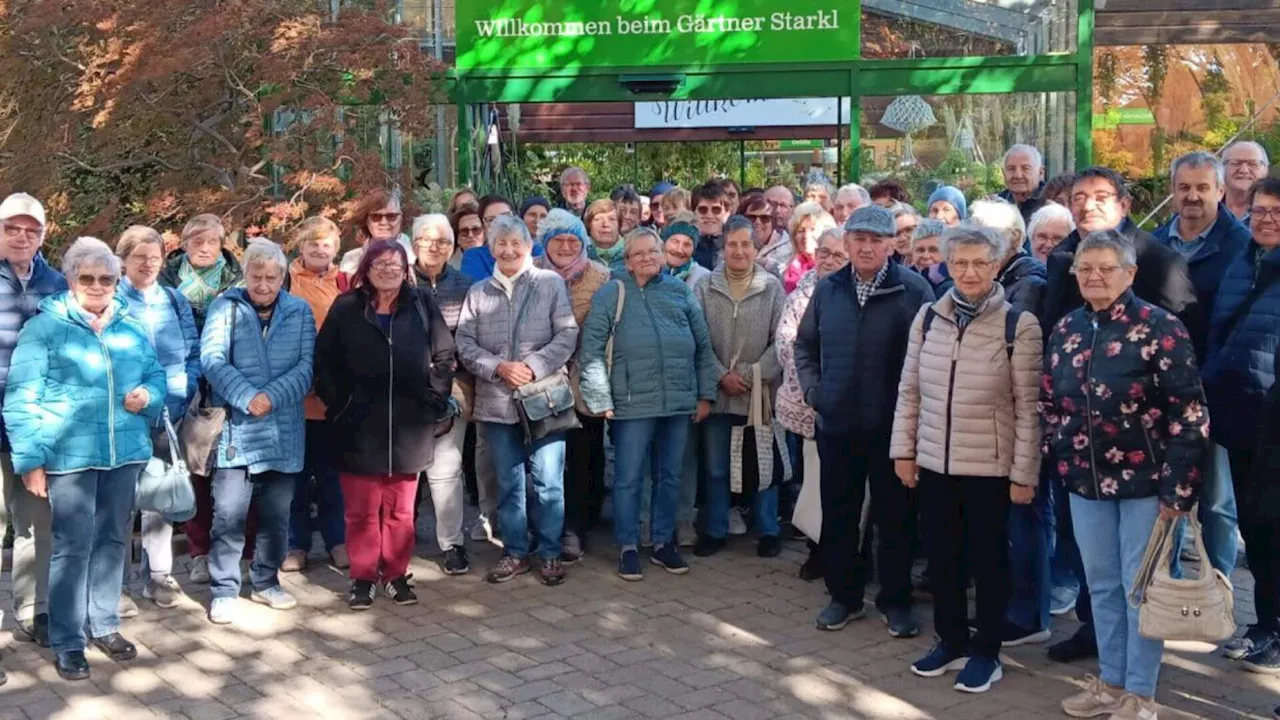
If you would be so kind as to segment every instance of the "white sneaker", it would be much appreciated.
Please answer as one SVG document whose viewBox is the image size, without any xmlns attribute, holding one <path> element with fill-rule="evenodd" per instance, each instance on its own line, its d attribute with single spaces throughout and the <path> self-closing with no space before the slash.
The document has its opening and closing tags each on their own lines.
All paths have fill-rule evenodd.
<svg viewBox="0 0 1280 720">
<path fill-rule="evenodd" d="M 189 573 L 189 578 L 193 583 L 200 584 L 210 584 L 210 577 L 208 567 L 208 555 L 193 558 Z"/>
<path fill-rule="evenodd" d="M 175 607 L 180 603 L 183 593 L 180 586 L 172 576 L 166 576 L 162 580 L 156 581 L 149 580 L 143 591 L 143 597 L 152 600 L 158 607 L 167 609 Z"/>
<path fill-rule="evenodd" d="M 236 598 L 228 597 L 214 598 L 211 603 L 208 615 L 210 621 L 215 624 L 223 625 L 232 623 L 235 617 L 235 610 Z"/>
<path fill-rule="evenodd" d="M 744 516 L 744 512 L 741 508 L 735 507 L 730 509 L 728 516 L 728 535 L 745 535 L 747 532 L 747 527 Z"/>
<path fill-rule="evenodd" d="M 485 514 L 481 514 L 473 525 L 470 532 L 470 538 L 475 541 L 482 542 L 490 542 L 492 539 L 492 528 L 489 519 Z"/>
</svg>

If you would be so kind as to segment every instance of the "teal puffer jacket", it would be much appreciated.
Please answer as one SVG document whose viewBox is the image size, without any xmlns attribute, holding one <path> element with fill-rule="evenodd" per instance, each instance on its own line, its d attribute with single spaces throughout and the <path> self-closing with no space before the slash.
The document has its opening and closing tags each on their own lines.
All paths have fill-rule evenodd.
<svg viewBox="0 0 1280 720">
<path fill-rule="evenodd" d="M 44 300 L 39 307 L 41 312 L 23 326 L 10 367 L 3 411 L 12 449 L 13 469 L 20 474 L 42 467 L 48 474 L 64 474 L 92 469 L 105 470 L 148 461 L 152 454 L 151 429 L 166 400 L 167 379 L 143 328 L 125 314 L 125 302 L 115 297 L 112 317 L 99 335 L 91 329 L 85 316 L 65 290 Z M 135 414 L 124 409 L 124 397 L 139 386 L 146 389 L 151 399 L 141 413 Z"/>
<path fill-rule="evenodd" d="M 604 285 L 595 295 L 583 331 L 580 356 L 582 367 L 581 389 L 587 406 L 594 414 L 613 410 L 615 419 L 634 419 L 694 414 L 698 400 L 714 401 L 718 393 L 714 356 L 706 320 L 693 292 L 682 280 L 666 274 L 657 276 L 641 288 L 630 273 Z M 605 349 L 616 314 L 620 283 L 625 284 L 622 315 L 614 334 L 612 374 L 607 370 Z"/>
</svg>

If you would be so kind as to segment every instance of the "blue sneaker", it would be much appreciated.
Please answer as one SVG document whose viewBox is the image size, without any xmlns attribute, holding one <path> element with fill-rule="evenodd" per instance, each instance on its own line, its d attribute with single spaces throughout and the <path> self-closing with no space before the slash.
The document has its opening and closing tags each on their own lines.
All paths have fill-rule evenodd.
<svg viewBox="0 0 1280 720">
<path fill-rule="evenodd" d="M 1051 589 L 1050 615 L 1055 617 L 1065 615 L 1075 609 L 1079 592 L 1079 587 L 1062 587 L 1056 586 Z"/>
<path fill-rule="evenodd" d="M 661 567 L 671 574 L 682 575 L 688 573 L 689 567 L 681 556 L 675 543 L 668 542 L 650 553 L 650 562 Z"/>
<path fill-rule="evenodd" d="M 251 592 L 250 598 L 253 602 L 263 604 L 275 610 L 290 610 L 297 606 L 297 600 L 281 586 L 276 585 L 264 590 Z"/>
<path fill-rule="evenodd" d="M 865 610 L 862 606 L 855 610 L 844 604 L 833 600 L 819 614 L 816 621 L 816 627 L 821 630 L 836 631 L 845 627 L 850 621 L 865 618 Z"/>
<path fill-rule="evenodd" d="M 638 581 L 643 580 L 643 576 L 639 556 L 637 550 L 629 549 L 622 552 L 619 559 L 618 568 L 618 574 L 622 579 L 630 581 Z"/>
<path fill-rule="evenodd" d="M 960 670 L 965 667 L 969 659 L 967 654 L 951 650 L 943 641 L 938 641 L 925 656 L 911 665 L 911 671 L 915 674 L 922 677 L 940 677 L 951 671 Z"/>
<path fill-rule="evenodd" d="M 971 693 L 983 693 L 990 689 L 992 685 L 1002 679 L 1002 667 L 998 659 L 971 656 L 958 676 L 954 688 L 962 692 Z"/>
</svg>

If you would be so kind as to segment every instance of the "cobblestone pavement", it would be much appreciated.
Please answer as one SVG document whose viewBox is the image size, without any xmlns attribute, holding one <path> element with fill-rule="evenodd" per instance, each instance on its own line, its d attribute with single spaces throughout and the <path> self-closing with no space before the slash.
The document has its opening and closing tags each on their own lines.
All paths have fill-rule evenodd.
<svg viewBox="0 0 1280 720">
<path fill-rule="evenodd" d="M 826 600 L 822 584 L 801 582 L 795 575 L 804 547 L 792 541 L 780 558 L 760 560 L 750 540 L 740 537 L 714 559 L 689 558 L 694 570 L 681 578 L 647 565 L 645 581 L 631 584 L 616 577 L 606 535 L 595 537 L 597 552 L 570 569 L 566 585 L 546 589 L 531 574 L 501 586 L 486 585 L 481 576 L 498 555 L 494 548 L 472 544 L 473 572 L 460 578 L 445 577 L 432 557 L 412 563 L 420 605 L 398 608 L 382 597 L 372 612 L 352 613 L 343 603 L 344 577 L 313 556 L 312 568 L 283 580 L 301 604 L 294 612 L 279 612 L 242 600 L 242 618 L 233 626 L 215 627 L 204 618 L 207 590 L 181 579 L 191 597 L 175 610 L 160 610 L 144 600 L 141 617 L 126 622 L 122 631 L 139 645 L 139 658 L 121 666 L 90 650 L 93 677 L 89 682 L 69 683 L 57 678 L 48 653 L 0 632 L 0 649 L 10 682 L 0 690 L 0 719 L 184 717 L 199 720 L 236 718 L 584 718 L 671 718 L 713 720 L 881 718 L 1005 720 L 1062 716 L 1058 704 L 1094 666 L 1049 664 L 1040 645 L 1007 651 L 1005 679 L 983 696 L 953 692 L 949 681 L 915 678 L 907 668 L 929 645 L 928 603 L 920 604 L 925 634 L 913 640 L 892 640 L 876 615 L 833 633 L 817 631 L 812 620 Z M 1168 650 L 1160 684 L 1161 717 L 1266 718 L 1280 699 L 1280 680 L 1243 673 L 1215 653 Z M 1055 638 L 1074 631 L 1074 623 L 1057 620 Z M 1241 594 L 1240 620 L 1250 620 L 1253 611 Z M 0 602 L 9 603 L 7 579 L 0 587 Z M 1236 573 L 1245 591 L 1248 572 Z"/>
</svg>

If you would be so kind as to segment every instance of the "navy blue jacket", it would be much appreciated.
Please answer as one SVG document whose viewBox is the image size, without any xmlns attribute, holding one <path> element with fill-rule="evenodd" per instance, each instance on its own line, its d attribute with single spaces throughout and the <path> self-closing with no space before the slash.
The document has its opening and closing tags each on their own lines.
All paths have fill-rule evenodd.
<svg viewBox="0 0 1280 720">
<path fill-rule="evenodd" d="M 1224 205 L 1220 205 L 1217 219 L 1209 231 L 1204 244 L 1188 261 L 1190 276 L 1196 295 L 1206 317 L 1213 318 L 1213 305 L 1227 269 L 1231 262 L 1241 255 L 1251 239 L 1250 231 Z M 1179 241 L 1171 238 L 1170 231 L 1179 218 L 1175 217 L 1152 234 L 1160 243 L 1172 248 L 1174 243 Z M 1197 357 L 1203 358 L 1207 347 L 1207 327 L 1192 332 L 1192 338 L 1197 350 Z"/>
<path fill-rule="evenodd" d="M 887 447 L 897 401 L 897 389 L 905 359 L 910 328 L 921 306 L 934 302 L 934 292 L 928 281 L 917 273 L 891 262 L 885 280 L 863 307 L 858 304 L 852 265 L 820 281 L 801 321 L 795 343 L 795 367 L 807 403 L 816 410 L 818 431 L 840 435 L 864 434 Z"/>
<path fill-rule="evenodd" d="M 1207 354 L 1202 371 L 1206 396 L 1212 409 L 1211 438 L 1231 451 L 1253 451 L 1259 442 L 1265 395 L 1275 381 L 1276 350 L 1280 340 L 1280 250 L 1272 250 L 1263 257 L 1255 276 L 1253 257 L 1258 246 L 1251 241 L 1245 251 L 1229 265 L 1215 301 Z M 1255 289 L 1255 284 L 1262 290 L 1247 308 L 1243 305 Z"/>
<path fill-rule="evenodd" d="M 1030 254 L 1021 253 L 1008 262 L 1000 271 L 995 280 L 1005 289 L 1005 298 L 1018 312 L 1028 312 L 1039 317 L 1047 283 L 1047 270 L 1043 263 Z"/>
<path fill-rule="evenodd" d="M 19 332 L 27 321 L 36 315 L 41 302 L 46 298 L 66 290 L 68 286 L 64 276 L 47 264 L 41 255 L 37 254 L 33 259 L 30 279 L 25 290 L 9 262 L 0 260 L 0 400 L 5 394 L 11 358 L 17 345 Z M 8 452 L 10 447 L 3 423 L 0 418 L 0 451 Z"/>
<path fill-rule="evenodd" d="M 1047 202 L 1042 196 L 1046 181 L 1041 181 L 1035 191 L 1027 199 L 1020 203 L 1016 202 L 1012 192 L 1006 189 L 997 194 L 999 198 L 1017 206 L 1025 223 L 1029 225 L 1032 215 Z M 1027 252 L 1031 251 L 1029 245 L 1030 238 L 1027 238 Z"/>
</svg>

